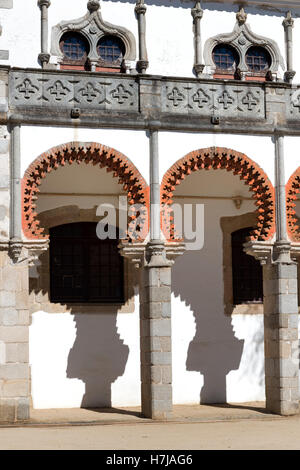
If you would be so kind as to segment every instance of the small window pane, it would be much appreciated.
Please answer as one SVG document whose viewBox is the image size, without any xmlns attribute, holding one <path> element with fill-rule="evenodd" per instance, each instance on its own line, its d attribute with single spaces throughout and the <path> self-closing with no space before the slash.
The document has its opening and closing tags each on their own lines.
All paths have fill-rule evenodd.
<svg viewBox="0 0 300 470">
<path fill-rule="evenodd" d="M 65 33 L 61 39 L 60 46 L 62 51 L 67 59 L 74 60 L 81 60 L 87 57 L 89 50 L 88 42 L 81 34 L 77 33 Z"/>
<path fill-rule="evenodd" d="M 245 228 L 232 233 L 232 265 L 233 287 L 233 304 L 236 305 L 246 303 L 263 302 L 263 291 L 262 268 L 259 262 L 253 257 L 246 254 L 243 250 L 243 246 L 252 229 L 250 228 Z"/>
<path fill-rule="evenodd" d="M 231 46 L 226 44 L 219 44 L 214 48 L 213 53 L 213 59 L 215 64 L 217 68 L 224 70 L 232 69 L 232 68 L 236 67 L 239 62 L 238 55 L 237 51 Z"/>
<path fill-rule="evenodd" d="M 115 36 L 104 36 L 99 40 L 97 48 L 98 53 L 100 57 L 104 62 L 114 64 L 120 65 L 122 61 L 125 54 L 125 48 L 124 44 L 121 39 Z"/>
<path fill-rule="evenodd" d="M 249 48 L 246 54 L 246 62 L 249 69 L 254 72 L 260 72 L 267 71 L 269 68 L 271 64 L 271 58 L 269 53 L 265 48 L 257 46 L 254 46 Z"/>
</svg>

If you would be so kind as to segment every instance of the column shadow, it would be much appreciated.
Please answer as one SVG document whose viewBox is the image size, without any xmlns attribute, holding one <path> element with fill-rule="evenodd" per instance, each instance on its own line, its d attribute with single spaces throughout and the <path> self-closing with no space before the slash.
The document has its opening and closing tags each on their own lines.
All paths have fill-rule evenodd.
<svg viewBox="0 0 300 470">
<path fill-rule="evenodd" d="M 119 336 L 116 325 L 117 317 L 117 312 L 108 314 L 94 315 L 75 314 L 74 317 L 77 332 L 75 341 L 69 353 L 67 369 L 67 377 L 81 379 L 85 384 L 85 393 L 82 400 L 81 408 L 111 408 L 112 404 L 111 395 L 111 386 L 117 378 L 123 375 L 129 354 L 129 347 L 123 343 Z"/>
<path fill-rule="evenodd" d="M 200 392 L 199 404 L 227 403 L 226 377 L 229 372 L 239 368 L 244 346 L 244 340 L 240 340 L 235 337 L 230 317 L 224 315 L 223 290 L 214 286 L 222 286 L 222 272 L 216 271 L 206 254 L 199 251 L 186 252 L 186 253 L 176 261 L 172 271 L 172 292 L 191 308 L 195 319 L 196 327 L 195 335 L 188 347 L 186 363 L 186 370 L 200 372 L 204 377 L 204 384 Z M 202 274 L 199 266 L 205 266 L 205 276 L 202 268 Z"/>
</svg>

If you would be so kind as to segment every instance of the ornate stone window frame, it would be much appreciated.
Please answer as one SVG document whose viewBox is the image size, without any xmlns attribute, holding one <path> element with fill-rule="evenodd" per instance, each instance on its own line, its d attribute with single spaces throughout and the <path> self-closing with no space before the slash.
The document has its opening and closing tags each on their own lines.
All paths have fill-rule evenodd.
<svg viewBox="0 0 300 470">
<path fill-rule="evenodd" d="M 60 42 L 63 35 L 67 32 L 76 32 L 82 34 L 88 42 L 90 49 L 87 58 L 91 65 L 92 71 L 95 71 L 97 67 L 101 67 L 101 60 L 97 51 L 97 45 L 101 37 L 108 35 L 118 37 L 124 44 L 125 48 L 125 52 L 123 60 L 123 69 L 126 71 L 135 67 L 136 55 L 136 42 L 134 36 L 130 31 L 123 27 L 114 25 L 103 20 L 100 10 L 100 5 L 96 2 L 89 2 L 88 6 L 89 10 L 87 14 L 78 19 L 61 22 L 52 28 L 51 47 L 51 55 L 56 57 L 58 64 L 64 65 L 64 55 L 60 47 Z M 119 68 L 111 64 L 110 66 L 106 64 L 104 68 L 110 68 L 114 69 Z"/>
<path fill-rule="evenodd" d="M 284 60 L 280 52 L 278 45 L 273 40 L 256 34 L 251 31 L 250 26 L 246 24 L 247 16 L 242 8 L 236 15 L 237 21 L 233 30 L 231 33 L 220 34 L 210 38 L 205 42 L 204 49 L 204 61 L 209 73 L 213 75 L 216 71 L 216 66 L 213 60 L 213 51 L 215 47 L 220 44 L 226 44 L 235 48 L 240 59 L 237 71 L 241 79 L 247 79 L 247 77 L 256 77 L 267 74 L 271 79 L 276 78 L 280 66 L 284 71 Z M 246 53 L 251 46 L 259 46 L 265 48 L 270 55 L 271 59 L 271 64 L 267 71 L 267 72 L 262 73 L 250 71 L 246 62 Z M 228 74 L 225 69 L 223 74 Z M 218 69 L 218 75 L 220 72 Z"/>
</svg>

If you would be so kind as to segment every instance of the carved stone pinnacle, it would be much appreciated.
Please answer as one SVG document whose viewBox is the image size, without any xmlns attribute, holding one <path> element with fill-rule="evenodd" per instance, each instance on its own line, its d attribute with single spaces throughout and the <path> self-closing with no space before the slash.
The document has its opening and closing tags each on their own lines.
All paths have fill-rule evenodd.
<svg viewBox="0 0 300 470">
<path fill-rule="evenodd" d="M 201 8 L 200 2 L 196 2 L 195 6 L 196 7 L 192 8 L 191 13 L 194 20 L 199 18 L 200 20 L 203 16 L 203 10 Z"/>
<path fill-rule="evenodd" d="M 44 6 L 46 6 L 48 9 L 51 4 L 50 0 L 38 0 L 38 5 L 41 9 Z"/>
<path fill-rule="evenodd" d="M 91 14 L 92 13 L 99 10 L 100 6 L 100 4 L 99 0 L 89 0 L 87 6 L 87 7 Z"/>
<path fill-rule="evenodd" d="M 291 11 L 288 11 L 285 18 L 282 23 L 282 25 L 283 25 L 285 29 L 289 27 L 294 27 L 294 21 L 291 15 Z"/>
<path fill-rule="evenodd" d="M 144 0 L 137 0 L 136 4 L 135 9 L 136 14 L 145 14 L 147 9 L 146 5 L 144 4 Z"/>
<path fill-rule="evenodd" d="M 243 7 L 242 6 L 238 12 L 237 11 L 236 17 L 237 21 L 240 26 L 246 23 L 247 18 L 247 14 L 245 12 Z"/>
</svg>

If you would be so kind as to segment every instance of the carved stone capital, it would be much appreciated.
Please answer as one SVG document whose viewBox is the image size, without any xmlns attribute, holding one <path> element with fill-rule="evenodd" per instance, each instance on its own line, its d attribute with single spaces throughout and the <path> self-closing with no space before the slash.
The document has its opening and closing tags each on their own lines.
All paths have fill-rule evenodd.
<svg viewBox="0 0 300 470">
<path fill-rule="evenodd" d="M 294 20 L 291 15 L 291 13 L 292 12 L 288 11 L 284 20 L 283 20 L 282 24 L 285 30 L 286 29 L 290 27 L 293 28 L 294 26 Z"/>
<path fill-rule="evenodd" d="M 92 13 L 99 10 L 100 6 L 100 4 L 99 0 L 89 0 L 87 6 L 87 7 L 91 14 Z"/>
<path fill-rule="evenodd" d="M 272 257 L 273 243 L 271 242 L 249 241 L 243 245 L 244 248 L 244 252 L 252 256 L 259 261 L 261 265 L 267 264 L 272 262 Z"/>
<path fill-rule="evenodd" d="M 48 9 L 51 4 L 51 1 L 49 0 L 38 0 L 38 5 L 41 9 L 44 6 L 46 6 Z"/>
<path fill-rule="evenodd" d="M 291 262 L 291 244 L 290 242 L 286 240 L 281 240 L 283 241 L 277 241 L 274 243 L 273 254 L 273 258 L 274 262 L 282 262 L 287 263 Z"/>
<path fill-rule="evenodd" d="M 197 76 L 201 75 L 202 74 L 205 67 L 205 65 L 203 64 L 194 64 L 194 69 Z"/>
<path fill-rule="evenodd" d="M 16 263 L 20 261 L 22 251 L 23 247 L 23 241 L 19 239 L 11 239 L 9 245 L 9 252 L 10 256 L 14 263 Z"/>
<path fill-rule="evenodd" d="M 50 54 L 46 53 L 41 53 L 38 55 L 38 59 L 39 63 L 43 65 L 44 64 L 48 64 L 50 60 Z"/>
<path fill-rule="evenodd" d="M 147 69 L 149 66 L 149 62 L 145 60 L 141 60 L 137 61 L 136 67 L 138 72 L 141 73 L 145 73 Z"/>
<path fill-rule="evenodd" d="M 145 14 L 147 9 L 146 5 L 144 4 L 144 0 L 138 0 L 135 7 L 135 11 L 137 15 L 141 14 Z"/>
<path fill-rule="evenodd" d="M 37 240 L 35 241 L 25 241 L 24 244 L 25 247 L 28 251 L 28 267 L 32 267 L 37 263 L 38 259 L 42 252 L 47 251 L 49 247 L 49 240 Z"/>
<path fill-rule="evenodd" d="M 124 240 L 119 245 L 120 254 L 131 261 L 137 269 L 146 266 L 153 267 L 165 267 L 172 266 L 176 258 L 185 252 L 185 244 L 180 242 L 165 243 L 163 240 L 152 241 L 147 244 L 145 243 L 128 243 L 128 241 Z"/>
<path fill-rule="evenodd" d="M 199 19 L 201 20 L 203 16 L 203 10 L 201 8 L 200 2 L 197 2 L 195 5 L 195 7 L 191 9 L 191 14 L 194 20 Z"/>
<path fill-rule="evenodd" d="M 284 81 L 288 83 L 291 83 L 293 79 L 296 74 L 296 71 L 290 70 L 289 70 L 284 73 Z"/>
<path fill-rule="evenodd" d="M 165 267 L 172 266 L 174 262 L 175 261 L 169 261 L 167 258 L 166 250 L 164 241 L 160 240 L 154 240 L 150 242 L 149 242 L 146 248 L 146 264 L 144 264 L 148 267 Z"/>
<path fill-rule="evenodd" d="M 245 12 L 243 7 L 242 6 L 238 12 L 237 11 L 236 17 L 237 21 L 240 26 L 246 23 L 247 18 L 247 14 Z"/>
</svg>

